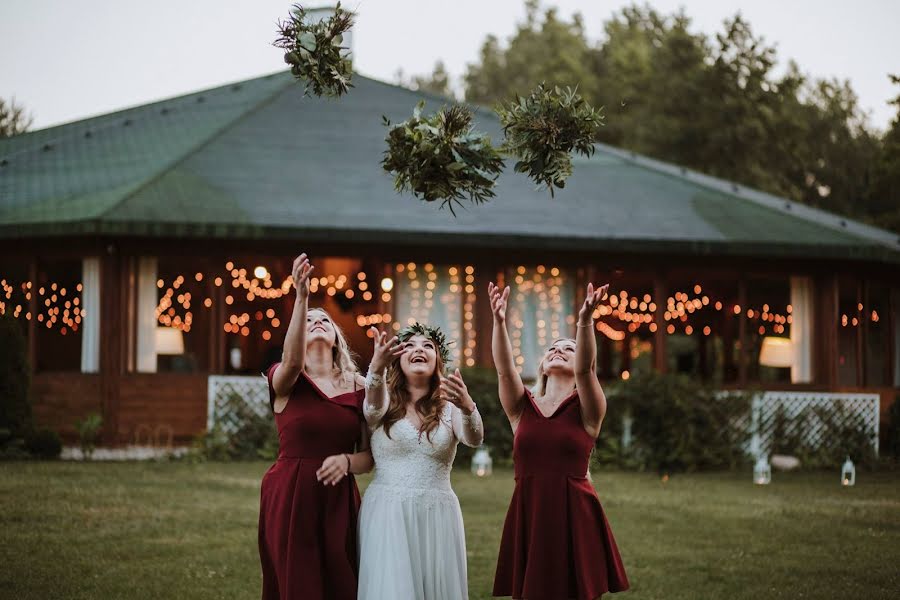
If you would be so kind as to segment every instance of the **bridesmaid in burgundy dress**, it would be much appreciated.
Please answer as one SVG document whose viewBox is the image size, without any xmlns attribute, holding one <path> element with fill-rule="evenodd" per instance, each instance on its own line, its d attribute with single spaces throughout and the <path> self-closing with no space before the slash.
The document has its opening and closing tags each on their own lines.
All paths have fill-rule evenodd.
<svg viewBox="0 0 900 600">
<path fill-rule="evenodd" d="M 516 484 L 504 526 L 492 595 L 529 600 L 593 600 L 605 593 L 627 590 L 629 584 L 614 538 L 595 490 L 587 478 L 589 458 L 606 412 L 606 399 L 595 373 L 596 345 L 593 329 L 593 311 L 608 290 L 606 284 L 597 290 L 589 283 L 585 301 L 579 312 L 576 339 L 565 338 L 554 341 L 540 363 L 537 395 L 533 395 L 524 386 L 515 368 L 511 344 L 505 322 L 509 291 L 490 283 L 489 290 L 493 315 L 492 353 L 499 378 L 499 397 L 514 432 L 514 460 Z"/>
<path fill-rule="evenodd" d="M 293 262 L 292 274 L 297 296 L 285 341 L 282 362 L 272 365 L 267 372 L 271 402 L 279 434 L 279 457 L 262 479 L 259 524 L 259 550 L 263 577 L 262 600 L 355 600 L 357 593 L 357 527 L 360 496 L 352 474 L 371 471 L 373 464 L 362 408 L 365 393 L 363 378 L 359 375 L 342 332 L 322 309 L 308 310 L 309 276 L 313 269 L 304 253 Z"/>
</svg>

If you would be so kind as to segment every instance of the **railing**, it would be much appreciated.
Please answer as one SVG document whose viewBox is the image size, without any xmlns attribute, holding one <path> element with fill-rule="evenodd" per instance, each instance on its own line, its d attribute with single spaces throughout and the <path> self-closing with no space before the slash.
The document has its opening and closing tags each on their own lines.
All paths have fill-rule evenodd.
<svg viewBox="0 0 900 600">
<path fill-rule="evenodd" d="M 735 426 L 745 426 L 749 420 L 750 431 L 755 433 L 747 451 L 753 454 L 771 446 L 779 410 L 786 419 L 793 419 L 807 410 L 804 434 L 806 444 L 815 448 L 822 440 L 827 427 L 813 409 L 821 407 L 829 409 L 829 414 L 833 417 L 861 422 L 873 441 L 876 456 L 878 452 L 880 407 L 878 394 L 768 391 L 757 394 L 752 401 L 751 413 Z M 207 427 L 210 431 L 215 424 L 227 432 L 236 431 L 240 425 L 236 415 L 228 411 L 229 406 L 234 406 L 233 399 L 237 396 L 248 407 L 261 416 L 270 413 L 268 383 L 264 377 L 228 376 L 210 376 L 208 384 L 208 414 Z M 623 435 L 630 437 L 629 427 Z"/>
<path fill-rule="evenodd" d="M 750 449 L 751 453 L 756 453 L 762 448 L 770 447 L 777 424 L 779 411 L 788 420 L 793 419 L 806 412 L 803 435 L 805 442 L 812 447 L 817 447 L 823 440 L 827 426 L 815 409 L 819 408 L 828 409 L 828 417 L 861 424 L 873 442 L 875 454 L 879 451 L 880 399 L 879 394 L 852 393 L 836 393 L 769 391 L 755 396 L 752 403 L 751 430 L 754 434 Z"/>
<path fill-rule="evenodd" d="M 241 399 L 245 405 L 262 417 L 270 413 L 269 402 L 268 380 L 261 376 L 209 376 L 208 387 L 208 400 L 207 431 L 212 430 L 215 425 L 227 432 L 232 433 L 240 428 L 240 418 L 228 409 L 234 405 L 232 400 L 236 397 Z"/>
</svg>

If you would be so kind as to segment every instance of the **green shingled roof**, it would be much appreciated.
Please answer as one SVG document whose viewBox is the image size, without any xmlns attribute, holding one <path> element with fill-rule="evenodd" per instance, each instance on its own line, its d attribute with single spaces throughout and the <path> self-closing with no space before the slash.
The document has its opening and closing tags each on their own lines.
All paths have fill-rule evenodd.
<svg viewBox="0 0 900 600">
<path fill-rule="evenodd" d="M 339 100 L 307 98 L 288 73 L 279 73 L 35 132 L 0 141 L 0 238 L 104 233 L 120 235 L 169 235 L 242 238 L 274 237 L 423 244 L 449 244 L 506 247 L 608 249 L 639 252 L 675 251 L 704 254 L 712 252 L 749 255 L 855 258 L 900 263 L 900 241 L 898 235 L 600 144 L 592 158 L 577 158 L 573 177 L 555 199 L 511 171 L 500 178 L 496 198 L 487 204 L 458 212 L 458 218 L 393 190 L 391 178 L 379 167 L 386 133 L 380 116 L 403 121 L 422 97 L 435 109 L 440 99 L 356 75 L 354 90 Z M 500 124 L 490 111 L 477 111 L 478 126 L 499 140 Z"/>
</svg>

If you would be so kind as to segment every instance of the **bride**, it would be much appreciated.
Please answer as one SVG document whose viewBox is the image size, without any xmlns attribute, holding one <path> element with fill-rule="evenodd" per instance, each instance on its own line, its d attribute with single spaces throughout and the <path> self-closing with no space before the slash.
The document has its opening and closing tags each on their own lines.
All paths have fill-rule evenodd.
<svg viewBox="0 0 900 600">
<path fill-rule="evenodd" d="M 359 535 L 360 559 L 358 598 L 364 600 L 401 599 L 420 600 L 459 600 L 468 598 L 465 541 L 462 516 L 458 500 L 450 485 L 450 474 L 458 441 L 474 447 L 484 441 L 482 420 L 458 370 L 446 378 L 441 375 L 450 355 L 443 332 L 417 323 L 400 331 L 396 337 L 387 341 L 387 334 L 374 330 L 374 353 L 366 380 L 366 395 L 363 411 L 372 433 L 371 448 L 376 463 L 374 478 L 366 491 L 360 511 Z"/>
</svg>

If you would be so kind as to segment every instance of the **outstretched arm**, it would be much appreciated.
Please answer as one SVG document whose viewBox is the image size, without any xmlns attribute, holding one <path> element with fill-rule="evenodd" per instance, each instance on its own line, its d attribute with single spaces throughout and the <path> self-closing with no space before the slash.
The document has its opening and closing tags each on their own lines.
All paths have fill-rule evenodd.
<svg viewBox="0 0 900 600">
<path fill-rule="evenodd" d="M 601 424 L 606 412 L 607 405 L 605 396 L 596 374 L 596 364 L 597 350 L 593 314 L 596 307 L 607 294 L 608 284 L 595 290 L 590 282 L 587 287 L 587 295 L 578 315 L 576 338 L 575 365 L 574 364 L 576 388 L 581 406 L 582 422 L 587 432 L 595 438 L 599 435 Z"/>
<path fill-rule="evenodd" d="M 520 417 L 525 390 L 524 385 L 515 367 L 512 348 L 506 324 L 506 314 L 508 299 L 510 292 L 509 286 L 503 289 L 493 283 L 489 283 L 489 292 L 493 317 L 492 346 L 492 356 L 498 376 L 499 388 L 499 396 L 503 409 L 511 424 L 515 424 Z"/>
<path fill-rule="evenodd" d="M 452 416 L 452 427 L 456 438 L 469 447 L 479 447 L 484 441 L 484 428 L 481 416 L 463 381 L 460 371 L 456 369 L 448 378 L 441 377 L 441 396 L 443 400 L 453 405 Z"/>
<path fill-rule="evenodd" d="M 294 260 L 292 271 L 292 277 L 296 292 L 296 297 L 291 318 L 285 338 L 284 349 L 282 361 L 276 369 L 272 377 L 272 383 L 276 398 L 288 396 L 305 366 L 308 300 L 309 296 L 309 277 L 314 268 L 309 262 L 307 256 L 304 252 Z"/>
<path fill-rule="evenodd" d="M 366 392 L 363 410 L 366 421 L 371 429 L 375 429 L 387 410 L 389 403 L 387 388 L 384 378 L 386 369 L 392 357 L 402 355 L 405 349 L 396 347 L 399 339 L 395 336 L 388 341 L 387 333 L 379 332 L 376 328 L 372 327 L 374 347 L 373 355 L 365 381 Z"/>
</svg>

